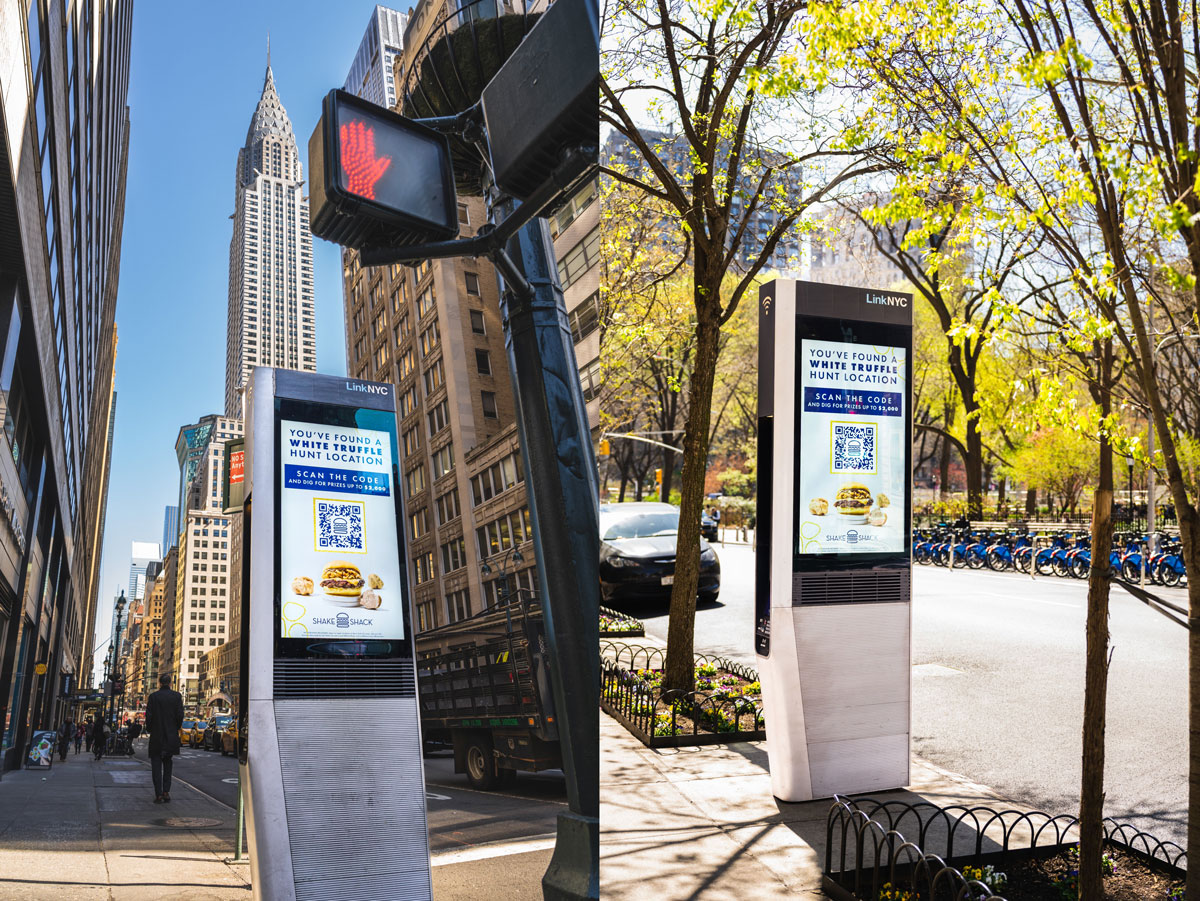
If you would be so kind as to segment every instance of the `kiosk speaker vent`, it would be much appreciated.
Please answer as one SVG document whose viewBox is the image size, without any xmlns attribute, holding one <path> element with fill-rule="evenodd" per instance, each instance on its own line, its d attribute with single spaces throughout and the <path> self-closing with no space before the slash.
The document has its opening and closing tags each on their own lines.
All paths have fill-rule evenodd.
<svg viewBox="0 0 1200 901">
<path fill-rule="evenodd" d="M 798 606 L 828 604 L 909 602 L 910 598 L 910 575 L 908 569 L 894 571 L 879 571 L 875 570 L 842 572 L 798 573 L 793 574 L 792 606 Z"/>
<path fill-rule="evenodd" d="M 412 660 L 391 660 L 387 661 L 326 659 L 298 660 L 282 658 L 274 662 L 274 698 L 385 697 L 416 697 L 415 682 L 415 669 Z"/>
</svg>

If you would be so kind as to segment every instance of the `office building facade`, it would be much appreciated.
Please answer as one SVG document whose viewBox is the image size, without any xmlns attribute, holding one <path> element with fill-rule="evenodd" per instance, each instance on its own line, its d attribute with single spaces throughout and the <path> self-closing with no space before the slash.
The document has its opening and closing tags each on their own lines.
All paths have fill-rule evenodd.
<svg viewBox="0 0 1200 901">
<path fill-rule="evenodd" d="M 248 129 L 245 145 L 238 151 L 235 189 L 234 228 L 229 251 L 225 416 L 243 418 L 244 394 L 251 370 L 260 365 L 316 372 L 312 239 L 300 157 L 290 121 L 279 98 L 268 61 L 262 92 Z"/>
<path fill-rule="evenodd" d="M 0 767 L 16 767 L 31 730 L 55 723 L 63 714 L 69 693 L 90 681 L 97 612 L 100 546 L 107 496 L 116 347 L 115 320 L 129 132 L 127 100 L 132 17 L 131 0 L 11 0 L 0 19 L 0 157 L 0 420 L 0 742 Z"/>
<path fill-rule="evenodd" d="M 169 505 L 164 508 L 164 518 L 161 548 L 164 555 L 170 547 L 177 543 L 179 532 L 179 507 L 174 505 Z"/>
<path fill-rule="evenodd" d="M 345 83 L 344 89 L 380 106 L 391 109 L 397 102 L 397 92 L 393 69 L 395 61 L 400 57 L 407 16 L 401 12 L 382 6 L 376 6 L 371 15 L 366 31 L 356 54 Z"/>
<path fill-rule="evenodd" d="M 230 517 L 223 514 L 221 492 L 224 467 L 225 442 L 243 435 L 242 421 L 230 417 L 210 416 L 206 443 L 197 456 L 184 438 L 196 426 L 185 426 L 180 432 L 176 447 L 181 471 L 181 483 L 191 473 L 190 479 L 181 489 L 186 511 L 177 548 L 174 607 L 169 670 L 189 706 L 203 703 L 199 688 L 200 657 L 226 640 L 231 616 L 236 611 L 231 605 L 230 547 Z"/>
</svg>

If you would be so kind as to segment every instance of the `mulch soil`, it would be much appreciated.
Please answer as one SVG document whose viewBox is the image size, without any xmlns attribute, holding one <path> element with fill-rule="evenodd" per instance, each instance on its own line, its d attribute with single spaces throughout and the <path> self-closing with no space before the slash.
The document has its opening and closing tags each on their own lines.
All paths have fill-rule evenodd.
<svg viewBox="0 0 1200 901">
<path fill-rule="evenodd" d="M 1063 890 L 1061 885 L 1077 867 L 1077 860 L 1065 851 L 1053 857 L 1026 861 L 1006 867 L 1007 882 L 998 894 L 1009 901 L 1063 901 L 1076 895 Z M 1139 858 L 1114 847 L 1105 851 L 1113 863 L 1113 872 L 1104 878 L 1105 901 L 1168 901 L 1172 888 L 1182 885 L 1180 881 L 1153 870 Z"/>
</svg>

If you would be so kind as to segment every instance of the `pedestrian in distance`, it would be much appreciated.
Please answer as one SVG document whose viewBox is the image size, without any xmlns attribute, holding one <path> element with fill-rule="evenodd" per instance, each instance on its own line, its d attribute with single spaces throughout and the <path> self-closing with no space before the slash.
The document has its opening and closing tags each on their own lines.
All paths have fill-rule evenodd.
<svg viewBox="0 0 1200 901">
<path fill-rule="evenodd" d="M 146 729 L 149 739 L 148 755 L 150 759 L 155 795 L 155 803 L 169 802 L 173 766 L 172 757 L 180 752 L 180 740 L 179 731 L 183 722 L 184 712 L 182 697 L 180 693 L 171 689 L 171 677 L 165 673 L 159 678 L 160 689 L 149 696 L 145 716 Z"/>
<path fill-rule="evenodd" d="M 75 754 L 79 754 L 87 732 L 85 725 L 81 721 L 77 726 L 74 738 Z"/>
<path fill-rule="evenodd" d="M 75 734 L 75 726 L 70 716 L 63 722 L 58 731 L 58 748 L 60 757 L 60 761 L 65 761 L 68 753 L 70 743 Z"/>
<path fill-rule="evenodd" d="M 105 751 L 106 733 L 103 717 L 99 713 L 95 715 L 91 731 L 91 743 L 94 756 L 97 761 L 101 759 Z"/>
<path fill-rule="evenodd" d="M 134 741 L 139 737 L 143 730 L 142 722 L 136 720 L 129 725 L 127 733 L 131 748 Z"/>
</svg>

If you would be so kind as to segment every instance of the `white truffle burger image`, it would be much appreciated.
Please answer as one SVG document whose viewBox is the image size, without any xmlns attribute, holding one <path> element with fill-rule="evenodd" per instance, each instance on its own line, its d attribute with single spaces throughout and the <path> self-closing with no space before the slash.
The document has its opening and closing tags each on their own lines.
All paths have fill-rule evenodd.
<svg viewBox="0 0 1200 901">
<path fill-rule="evenodd" d="M 333 561 L 325 567 L 319 585 L 328 596 L 354 597 L 360 597 L 365 582 L 358 567 L 346 561 Z"/>
</svg>

